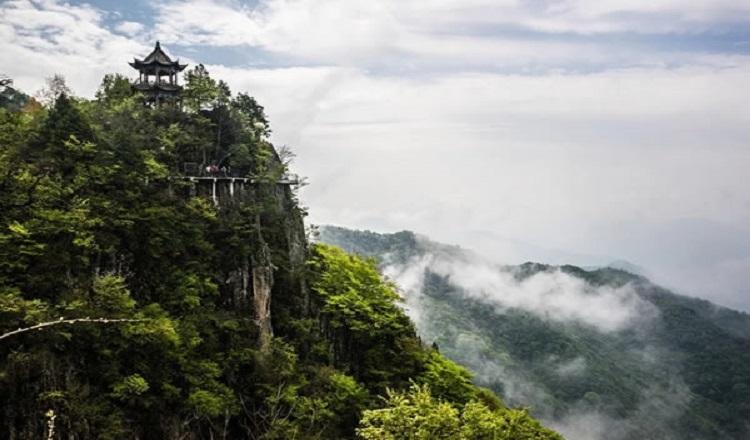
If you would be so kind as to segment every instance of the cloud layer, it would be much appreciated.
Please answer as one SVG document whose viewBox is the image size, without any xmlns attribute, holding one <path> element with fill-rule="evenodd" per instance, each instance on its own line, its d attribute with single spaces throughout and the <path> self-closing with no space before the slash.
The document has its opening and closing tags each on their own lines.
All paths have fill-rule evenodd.
<svg viewBox="0 0 750 440">
<path fill-rule="evenodd" d="M 595 287 L 578 278 L 557 270 L 539 272 L 527 278 L 519 280 L 514 273 L 479 258 L 456 258 L 450 255 L 428 254 L 413 259 L 405 264 L 387 265 L 383 270 L 384 274 L 403 289 L 408 312 L 419 326 L 421 317 L 420 297 L 426 272 L 428 271 L 446 279 L 457 289 L 457 295 L 494 307 L 501 313 L 508 309 L 520 309 L 535 314 L 542 319 L 587 325 L 604 332 L 619 331 L 655 318 L 658 314 L 653 305 L 641 299 L 629 284 L 616 288 L 609 286 Z M 560 366 L 562 372 L 572 372 L 584 366 L 576 364 Z"/>
<path fill-rule="evenodd" d="M 587 440 L 613 440 L 631 438 L 637 433 L 673 439 L 674 424 L 686 411 L 693 395 L 678 373 L 680 369 L 673 354 L 655 344 L 658 338 L 651 332 L 660 326 L 660 315 L 655 306 L 641 298 L 629 284 L 621 287 L 602 286 L 596 287 L 559 270 L 542 271 L 528 277 L 519 277 L 519 270 L 497 265 L 467 252 L 426 251 L 404 263 L 385 254 L 383 273 L 400 287 L 408 314 L 416 323 L 421 337 L 426 341 L 439 341 L 441 351 L 453 359 L 471 368 L 477 383 L 483 386 L 502 387 L 502 396 L 508 404 L 530 406 L 533 413 L 567 438 Z M 653 378 L 633 385 L 634 407 L 616 417 L 604 401 L 613 398 L 580 388 L 580 394 L 562 404 L 556 398 L 557 393 L 549 388 L 549 380 L 539 380 L 539 373 L 557 376 L 559 383 L 573 382 L 592 383 L 603 380 L 597 356 L 608 356 L 602 352 L 594 355 L 584 347 L 573 357 L 535 354 L 532 370 L 511 350 L 503 349 L 503 340 L 491 340 L 493 323 L 510 319 L 518 309 L 534 315 L 555 331 L 587 334 L 591 330 L 603 333 L 600 338 L 614 344 L 620 337 L 631 338 L 623 358 L 638 365 L 638 374 Z M 480 309 L 491 308 L 497 312 L 495 316 L 484 313 L 475 319 L 458 314 L 460 324 L 451 321 L 459 309 L 477 310 L 464 301 L 477 301 Z M 449 284 L 437 288 L 425 287 L 427 272 L 440 276 Z M 459 302 L 445 301 L 445 295 L 458 298 Z M 595 364 L 591 370 L 586 356 Z"/>
<path fill-rule="evenodd" d="M 158 38 L 171 54 L 191 63 L 204 60 L 212 74 L 228 81 L 233 90 L 252 93 L 265 105 L 274 127 L 273 141 L 291 146 L 298 154 L 297 170 L 313 183 L 302 194 L 314 222 L 341 224 L 384 231 L 406 229 L 421 231 L 443 241 L 478 247 L 476 238 L 492 234 L 527 244 L 524 249 L 560 249 L 582 257 L 571 262 L 585 265 L 622 257 L 647 267 L 655 277 L 685 292 L 705 296 L 735 307 L 750 309 L 750 298 L 743 275 L 750 252 L 736 252 L 731 244 L 711 262 L 694 258 L 691 264 L 668 264 L 681 246 L 662 242 L 657 230 L 682 219 L 702 219 L 719 229 L 734 228 L 741 244 L 749 237 L 750 203 L 746 190 L 746 170 L 750 160 L 750 115 L 745 109 L 750 97 L 750 3 L 725 0 L 534 0 L 431 0 L 427 1 L 295 0 L 162 0 L 122 4 L 52 0 L 10 0 L 0 4 L 0 66 L 20 88 L 33 93 L 54 73 L 63 73 L 76 93 L 91 97 L 104 73 L 117 72 L 133 75 L 126 61 L 146 54 Z M 507 240 L 485 250 L 510 262 L 548 257 L 546 252 L 519 253 Z M 693 233 L 686 233 L 677 241 L 702 246 Z M 637 223 L 646 231 L 629 235 L 627 225 Z"/>
</svg>

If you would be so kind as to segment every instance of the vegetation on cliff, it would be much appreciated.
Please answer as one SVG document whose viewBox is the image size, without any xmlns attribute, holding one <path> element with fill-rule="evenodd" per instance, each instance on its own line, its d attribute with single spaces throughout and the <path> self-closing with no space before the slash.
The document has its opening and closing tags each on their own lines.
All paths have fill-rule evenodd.
<svg viewBox="0 0 750 440">
<path fill-rule="evenodd" d="M 0 336 L 0 430 L 5 438 L 145 439 L 226 438 L 276 439 L 399 438 L 559 438 L 520 410 L 507 409 L 492 392 L 473 386 L 470 373 L 420 342 L 412 324 L 400 308 L 394 287 L 381 279 L 374 262 L 351 256 L 334 247 L 306 245 L 303 213 L 291 188 L 275 183 L 287 172 L 285 158 L 266 139 L 270 129 L 262 108 L 248 95 L 232 96 L 228 87 L 199 66 L 188 73 L 183 110 L 176 106 L 146 107 L 124 77 L 106 76 L 94 100 L 70 98 L 59 78 L 48 91 L 49 105 L 27 104 L 0 107 Z M 213 200 L 179 176 L 213 165 L 234 176 L 253 178 L 254 184 L 242 192 Z M 419 414 L 448 414 L 437 421 Z M 270 303 L 270 320 L 262 313 Z"/>
</svg>

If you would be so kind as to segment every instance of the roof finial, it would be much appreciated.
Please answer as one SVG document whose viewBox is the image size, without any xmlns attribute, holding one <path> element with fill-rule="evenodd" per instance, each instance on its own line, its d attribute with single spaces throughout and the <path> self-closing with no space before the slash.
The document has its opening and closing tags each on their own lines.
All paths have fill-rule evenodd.
<svg viewBox="0 0 750 440">
<path fill-rule="evenodd" d="M 156 48 L 160 48 L 160 43 L 157 39 L 156 44 L 155 48 L 156 46 Z"/>
</svg>

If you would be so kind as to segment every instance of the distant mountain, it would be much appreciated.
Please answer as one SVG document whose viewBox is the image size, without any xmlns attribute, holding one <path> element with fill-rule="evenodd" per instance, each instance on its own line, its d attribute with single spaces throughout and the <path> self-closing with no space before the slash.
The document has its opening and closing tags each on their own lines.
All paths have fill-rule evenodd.
<svg viewBox="0 0 750 440">
<path fill-rule="evenodd" d="M 339 246 L 348 251 L 378 258 L 382 271 L 403 290 L 405 308 L 416 323 L 422 339 L 435 343 L 446 356 L 469 367 L 476 374 L 475 381 L 498 392 L 512 405 L 529 405 L 533 413 L 571 439 L 750 439 L 750 316 L 698 299 L 675 294 L 628 270 L 625 262 L 587 271 L 578 267 L 527 263 L 517 266 L 501 266 L 483 259 L 469 250 L 437 243 L 408 231 L 385 234 L 327 226 L 320 229 L 320 241 Z"/>
<path fill-rule="evenodd" d="M 713 302 L 739 310 L 750 311 L 750 227 L 725 223 L 699 218 L 684 218 L 658 222 L 635 222 L 618 224 L 618 233 L 613 236 L 599 236 L 596 244 L 589 252 L 604 252 L 610 249 L 618 249 L 618 256 L 648 269 L 654 281 L 689 295 L 710 298 Z M 595 262 L 585 264 L 601 264 Z"/>
<path fill-rule="evenodd" d="M 617 269 L 631 273 L 636 275 L 647 276 L 647 271 L 643 268 L 637 265 L 625 260 L 616 260 L 607 264 L 606 267 Z"/>
</svg>

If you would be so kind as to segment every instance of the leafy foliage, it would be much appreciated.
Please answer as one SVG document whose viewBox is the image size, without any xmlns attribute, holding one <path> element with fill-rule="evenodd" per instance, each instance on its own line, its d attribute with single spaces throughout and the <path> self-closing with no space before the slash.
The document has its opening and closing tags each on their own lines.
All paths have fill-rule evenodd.
<svg viewBox="0 0 750 440">
<path fill-rule="evenodd" d="M 428 386 L 415 385 L 407 392 L 397 392 L 389 391 L 385 408 L 365 411 L 361 426 L 357 431 L 360 438 L 366 440 L 396 440 L 405 438 L 419 440 L 542 440 L 562 440 L 559 435 L 543 428 L 523 410 L 496 409 L 492 410 L 481 402 L 473 401 L 457 407 L 449 402 L 434 398 Z"/>
<path fill-rule="evenodd" d="M 352 439 L 363 411 L 376 408 L 385 389 L 404 390 L 413 382 L 430 385 L 438 397 L 461 404 L 479 399 L 497 404 L 498 400 L 470 384 L 469 373 L 421 344 L 409 319 L 402 313 L 394 287 L 381 279 L 374 264 L 327 246 L 307 247 L 301 209 L 292 190 L 274 183 L 287 172 L 288 163 L 266 139 L 270 129 L 262 107 L 249 95 L 232 96 L 226 84 L 214 80 L 201 65 L 187 74 L 185 110 L 175 106 L 147 107 L 122 76 L 106 75 L 94 101 L 70 97 L 61 80 L 51 84 L 48 105 L 0 108 L 0 334 L 49 322 L 57 323 L 0 340 L 0 432 L 17 439 L 44 438 L 54 425 L 55 438 L 106 439 L 248 438 L 259 439 Z M 260 183 L 233 198 L 223 198 L 219 204 L 175 177 L 186 172 L 185 163 L 222 166 L 229 175 L 253 176 Z M 262 347 L 253 306 L 253 270 L 262 264 L 274 268 L 271 309 L 275 337 Z"/>
<path fill-rule="evenodd" d="M 32 102 L 31 98 L 27 95 L 12 87 L 12 80 L 1 75 L 0 76 L 0 107 L 10 111 L 19 111 L 28 105 Z"/>
</svg>

